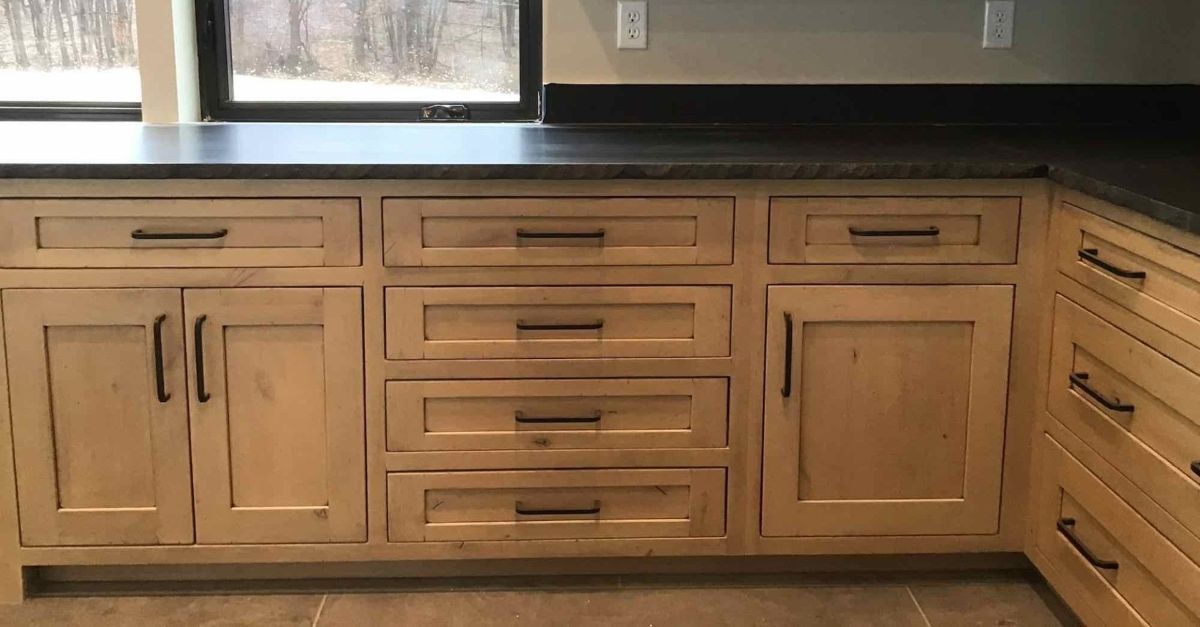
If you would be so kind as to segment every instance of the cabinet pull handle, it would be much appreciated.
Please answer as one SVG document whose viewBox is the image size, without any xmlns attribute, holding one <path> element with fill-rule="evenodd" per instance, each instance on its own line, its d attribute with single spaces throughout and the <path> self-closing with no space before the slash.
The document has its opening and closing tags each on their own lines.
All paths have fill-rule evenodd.
<svg viewBox="0 0 1200 627">
<path fill-rule="evenodd" d="M 516 323 L 516 329 L 519 331 L 594 331 L 603 329 L 605 323 L 602 319 L 589 323 L 529 323 L 519 319 Z"/>
<path fill-rule="evenodd" d="M 940 235 L 940 227 L 933 226 L 923 229 L 878 230 L 870 229 L 864 229 L 852 226 L 848 228 L 850 235 L 857 237 L 936 237 Z"/>
<path fill-rule="evenodd" d="M 514 508 L 516 514 L 523 516 L 554 516 L 577 515 L 595 515 L 601 513 L 601 501 L 595 500 L 593 506 L 589 508 L 563 509 L 533 509 L 527 508 L 519 501 L 515 503 Z"/>
<path fill-rule="evenodd" d="M 205 403 L 209 401 L 211 397 L 206 388 L 204 364 L 204 356 L 203 325 L 207 318 L 207 315 L 200 315 L 195 319 L 194 328 L 195 360 L 197 400 L 201 403 Z"/>
<path fill-rule="evenodd" d="M 162 326 L 167 317 L 166 314 L 161 314 L 155 320 L 153 326 L 153 341 L 155 364 L 155 375 L 157 399 L 161 403 L 166 403 L 171 399 L 171 395 L 166 389 L 164 370 L 164 361 L 162 335 Z"/>
<path fill-rule="evenodd" d="M 1133 404 L 1125 404 L 1111 400 L 1090 387 L 1087 382 L 1090 378 L 1089 373 L 1083 372 L 1069 374 L 1069 380 L 1071 387 L 1080 389 L 1088 396 L 1105 408 L 1111 411 L 1123 413 L 1134 413 L 1136 408 Z"/>
<path fill-rule="evenodd" d="M 563 232 L 541 231 L 533 231 L 525 229 L 516 229 L 516 236 L 520 239 L 596 239 L 603 240 L 606 236 L 606 229 L 600 229 L 584 232 Z"/>
<path fill-rule="evenodd" d="M 1074 529 L 1076 522 L 1073 518 L 1061 518 L 1057 524 L 1057 529 L 1082 556 L 1091 564 L 1098 569 L 1109 570 L 1119 570 L 1119 562 L 1098 558 L 1076 535 Z"/>
<path fill-rule="evenodd" d="M 781 391 L 781 395 L 785 398 L 790 398 L 792 391 L 792 383 L 793 375 L 792 371 L 794 334 L 794 326 L 792 317 L 790 313 L 784 311 L 785 333 L 785 343 L 784 366 L 783 385 Z"/>
<path fill-rule="evenodd" d="M 137 240 L 201 240 L 220 239 L 226 237 L 229 233 L 228 229 L 221 229 L 209 232 L 148 232 L 142 229 L 138 229 L 131 232 L 131 238 Z"/>
<path fill-rule="evenodd" d="M 1126 279 L 1141 280 L 1147 278 L 1147 273 L 1143 271 L 1128 270 L 1118 267 L 1099 258 L 1099 250 L 1095 248 L 1081 249 L 1078 253 L 1080 260 L 1100 268 L 1105 271 L 1118 277 Z"/>
<path fill-rule="evenodd" d="M 1200 459 L 1191 463 L 1190 467 L 1192 472 L 1198 477 L 1200 477 Z"/>
<path fill-rule="evenodd" d="M 514 417 L 515 422 L 523 424 L 590 424 L 599 423 L 602 418 L 602 412 L 598 410 L 591 413 L 585 416 L 569 417 L 529 417 L 523 411 L 517 410 Z"/>
</svg>

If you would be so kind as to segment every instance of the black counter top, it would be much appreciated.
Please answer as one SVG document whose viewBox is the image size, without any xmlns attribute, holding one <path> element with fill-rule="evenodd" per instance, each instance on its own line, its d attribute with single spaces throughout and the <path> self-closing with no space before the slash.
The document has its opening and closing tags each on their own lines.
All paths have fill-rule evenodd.
<svg viewBox="0 0 1200 627">
<path fill-rule="evenodd" d="M 1067 186 L 1138 211 L 1177 228 L 1200 234 L 1200 135 L 1166 128 L 883 126 L 701 127 L 631 126 L 329 124 L 217 124 L 160 126 L 113 122 L 0 122 L 0 178 L 170 179 L 720 179 L 1051 178 Z"/>
</svg>

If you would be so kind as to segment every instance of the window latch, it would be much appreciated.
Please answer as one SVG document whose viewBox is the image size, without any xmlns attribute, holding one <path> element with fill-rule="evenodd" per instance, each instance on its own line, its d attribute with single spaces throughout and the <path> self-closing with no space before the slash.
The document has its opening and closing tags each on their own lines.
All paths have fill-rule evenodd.
<svg viewBox="0 0 1200 627">
<path fill-rule="evenodd" d="M 436 104 L 421 107 L 419 121 L 444 122 L 467 121 L 471 119 L 470 110 L 468 106 L 463 104 Z"/>
</svg>

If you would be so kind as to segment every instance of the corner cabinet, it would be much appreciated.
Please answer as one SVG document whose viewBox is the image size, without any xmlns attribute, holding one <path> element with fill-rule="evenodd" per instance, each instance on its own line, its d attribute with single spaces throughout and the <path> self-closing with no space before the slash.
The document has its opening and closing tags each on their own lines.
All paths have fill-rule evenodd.
<svg viewBox="0 0 1200 627">
<path fill-rule="evenodd" d="M 365 538 L 364 431 L 361 291 L 357 288 L 225 289 L 16 289 L 3 292 L 22 542 L 26 546 L 363 542 Z"/>
<path fill-rule="evenodd" d="M 762 529 L 764 536 L 858 536 L 995 534 L 998 528 L 1013 296 L 1010 286 L 773 286 L 768 289 L 768 314 Z"/>
</svg>

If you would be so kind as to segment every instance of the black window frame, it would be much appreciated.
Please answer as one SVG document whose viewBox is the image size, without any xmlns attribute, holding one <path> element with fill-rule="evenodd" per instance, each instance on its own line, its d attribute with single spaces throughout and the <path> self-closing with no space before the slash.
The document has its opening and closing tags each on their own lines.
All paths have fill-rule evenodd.
<svg viewBox="0 0 1200 627">
<path fill-rule="evenodd" d="M 231 98 L 232 72 L 227 0 L 196 0 L 196 13 L 201 109 L 202 118 L 207 121 L 254 122 L 418 122 L 422 107 L 438 104 L 464 104 L 470 108 L 470 122 L 526 122 L 539 120 L 542 80 L 542 0 L 520 0 L 519 24 L 520 40 L 520 101 L 510 103 L 482 102 L 264 102 L 236 101 Z"/>
<path fill-rule="evenodd" d="M 31 101 L 0 101 L 0 121 L 142 121 L 142 103 Z"/>
</svg>

